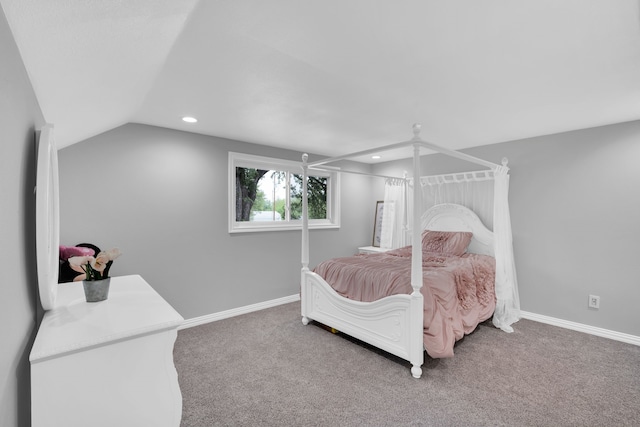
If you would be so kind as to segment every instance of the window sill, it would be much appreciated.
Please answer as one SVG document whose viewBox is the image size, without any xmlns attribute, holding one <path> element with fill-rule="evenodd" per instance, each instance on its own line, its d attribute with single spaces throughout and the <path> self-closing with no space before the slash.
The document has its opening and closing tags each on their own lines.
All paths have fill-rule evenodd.
<svg viewBox="0 0 640 427">
<path fill-rule="evenodd" d="M 228 230 L 230 234 L 236 233 L 259 232 L 284 231 L 302 231 L 302 224 L 293 224 L 289 225 L 279 224 L 252 224 L 233 225 Z M 309 223 L 309 230 L 328 229 L 339 229 L 341 225 L 332 223 L 314 223 L 316 224 Z"/>
</svg>

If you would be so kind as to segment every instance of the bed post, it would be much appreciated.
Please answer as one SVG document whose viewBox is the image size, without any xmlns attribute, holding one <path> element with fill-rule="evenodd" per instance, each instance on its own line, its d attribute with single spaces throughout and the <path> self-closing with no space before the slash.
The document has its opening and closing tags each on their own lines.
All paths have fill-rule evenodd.
<svg viewBox="0 0 640 427">
<path fill-rule="evenodd" d="M 309 243 L 308 220 L 308 196 L 307 192 L 308 170 L 308 153 L 303 153 L 302 158 L 302 231 L 301 256 L 302 267 L 301 274 L 301 286 L 300 290 L 301 294 L 301 308 L 302 322 L 305 326 L 310 322 L 307 316 L 308 310 L 306 306 L 305 290 L 306 272 L 308 271 L 309 257 Z"/>
<path fill-rule="evenodd" d="M 422 260 L 421 227 L 421 217 L 422 203 L 420 179 L 420 141 L 419 134 L 421 126 L 418 124 L 414 124 L 413 129 L 414 134 L 413 171 L 413 180 L 412 239 L 411 283 L 413 290 L 411 297 L 411 303 L 410 352 L 410 361 L 412 364 L 411 373 L 416 378 L 420 378 L 422 371 L 421 367 L 424 361 L 423 329 L 424 311 L 424 304 L 421 289 L 423 285 Z"/>
</svg>

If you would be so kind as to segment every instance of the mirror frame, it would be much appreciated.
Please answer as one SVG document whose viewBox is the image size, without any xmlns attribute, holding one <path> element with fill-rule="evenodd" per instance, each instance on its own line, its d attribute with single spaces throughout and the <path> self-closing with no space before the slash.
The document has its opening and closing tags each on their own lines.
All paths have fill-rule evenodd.
<svg viewBox="0 0 640 427">
<path fill-rule="evenodd" d="M 52 310 L 55 306 L 57 294 L 59 264 L 59 197 L 58 164 L 57 150 L 53 136 L 53 125 L 48 124 L 41 128 L 38 135 L 36 181 L 36 259 L 39 295 L 43 310 Z"/>
</svg>

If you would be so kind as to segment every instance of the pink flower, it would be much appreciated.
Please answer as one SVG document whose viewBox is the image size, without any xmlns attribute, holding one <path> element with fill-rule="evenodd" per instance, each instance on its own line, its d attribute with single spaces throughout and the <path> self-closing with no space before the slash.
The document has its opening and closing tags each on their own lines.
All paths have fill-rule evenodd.
<svg viewBox="0 0 640 427">
<path fill-rule="evenodd" d="M 114 260 L 120 256 L 121 254 L 120 250 L 117 248 L 113 248 L 109 250 L 105 252 L 104 252 L 107 256 L 110 261 Z"/>
<path fill-rule="evenodd" d="M 87 281 L 106 279 L 109 274 L 105 270 L 109 262 L 119 257 L 121 254 L 120 249 L 114 248 L 107 251 L 100 252 L 96 257 L 90 256 L 77 256 L 69 258 L 68 261 L 72 269 L 85 274 L 77 277 L 73 280 L 89 280 Z"/>
<path fill-rule="evenodd" d="M 97 256 L 95 260 L 91 265 L 93 269 L 102 273 L 106 267 L 109 261 L 112 261 L 121 255 L 121 253 L 118 248 L 114 248 L 107 251 L 101 251 Z"/>
<path fill-rule="evenodd" d="M 106 266 L 109 261 L 109 259 L 105 252 L 100 252 L 96 258 L 90 264 L 93 269 L 102 273 L 106 267 Z"/>
<path fill-rule="evenodd" d="M 70 257 L 68 260 L 69 264 L 73 267 L 81 267 L 87 264 L 89 264 L 95 261 L 94 257 L 92 256 L 73 256 L 75 257 Z"/>
</svg>

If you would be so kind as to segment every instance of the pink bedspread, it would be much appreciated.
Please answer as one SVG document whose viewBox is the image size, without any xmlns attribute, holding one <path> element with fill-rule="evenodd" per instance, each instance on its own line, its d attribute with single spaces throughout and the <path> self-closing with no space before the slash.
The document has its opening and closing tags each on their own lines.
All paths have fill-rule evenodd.
<svg viewBox="0 0 640 427">
<path fill-rule="evenodd" d="M 454 342 L 473 331 L 479 323 L 491 317 L 495 308 L 495 258 L 486 255 L 466 254 L 461 257 L 431 252 L 423 252 L 423 286 L 421 290 L 424 297 L 424 345 L 429 355 L 434 358 L 453 357 Z M 406 247 L 384 253 L 362 254 L 351 257 L 331 259 L 320 264 L 313 270 L 325 279 L 342 296 L 355 300 L 369 302 L 394 294 L 410 294 L 412 290 L 410 282 L 411 258 L 411 247 Z"/>
</svg>

